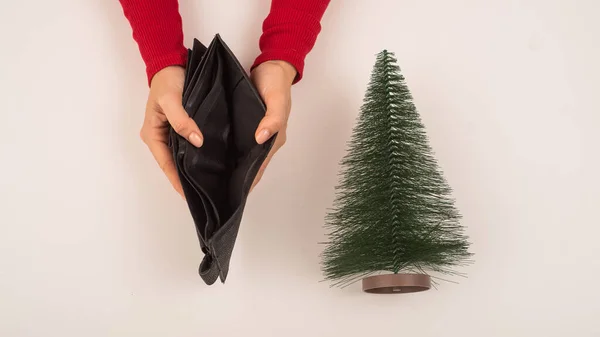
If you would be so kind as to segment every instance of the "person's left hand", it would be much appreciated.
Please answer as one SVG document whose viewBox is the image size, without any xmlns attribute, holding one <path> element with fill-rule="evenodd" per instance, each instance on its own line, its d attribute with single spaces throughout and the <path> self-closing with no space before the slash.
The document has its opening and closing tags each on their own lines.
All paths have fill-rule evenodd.
<svg viewBox="0 0 600 337">
<path fill-rule="evenodd" d="M 274 145 L 260 169 L 251 188 L 253 189 L 262 177 L 266 168 L 270 162 L 274 154 L 283 146 L 286 141 L 286 132 L 287 124 L 291 108 L 291 88 L 297 73 L 296 69 L 289 63 L 284 61 L 275 60 L 262 63 L 253 69 L 251 77 L 258 91 L 265 103 L 267 108 L 266 114 L 260 123 L 256 131 L 256 140 L 260 145 L 269 139 L 277 132 L 277 136 Z"/>
</svg>

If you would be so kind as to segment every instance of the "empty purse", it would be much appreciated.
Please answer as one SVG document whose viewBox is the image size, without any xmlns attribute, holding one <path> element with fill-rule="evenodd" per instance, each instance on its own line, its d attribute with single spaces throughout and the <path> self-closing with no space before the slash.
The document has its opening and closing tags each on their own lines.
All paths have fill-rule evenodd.
<svg viewBox="0 0 600 337">
<path fill-rule="evenodd" d="M 197 148 L 170 128 L 169 133 L 169 143 L 190 212 L 195 225 L 200 246 L 204 256 L 199 267 L 199 275 L 208 286 L 220 279 L 224 283 L 227 277 L 231 258 L 249 191 L 259 169 L 273 145 L 276 135 L 263 144 L 258 144 L 255 139 L 255 132 L 266 111 L 265 104 L 237 59 L 218 33 L 207 48 L 196 39 L 188 55 L 182 103 L 189 116 L 196 122 L 204 136 L 203 147 Z"/>
</svg>

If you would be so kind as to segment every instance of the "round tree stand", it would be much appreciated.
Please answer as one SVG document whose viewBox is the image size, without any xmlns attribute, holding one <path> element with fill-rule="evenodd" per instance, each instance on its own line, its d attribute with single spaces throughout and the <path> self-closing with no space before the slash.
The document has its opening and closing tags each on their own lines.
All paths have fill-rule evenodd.
<svg viewBox="0 0 600 337">
<path fill-rule="evenodd" d="M 386 274 L 382 275 L 377 275 L 364 278 L 362 282 L 363 291 L 368 293 L 385 294 L 397 294 L 419 292 L 429 290 L 431 286 L 431 280 L 429 275 L 423 274 Z"/>
</svg>

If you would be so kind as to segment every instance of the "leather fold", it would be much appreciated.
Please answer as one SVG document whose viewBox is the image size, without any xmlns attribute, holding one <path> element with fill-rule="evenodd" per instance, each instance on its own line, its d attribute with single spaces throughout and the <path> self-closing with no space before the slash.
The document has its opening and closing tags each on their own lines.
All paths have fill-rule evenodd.
<svg viewBox="0 0 600 337">
<path fill-rule="evenodd" d="M 277 135 L 263 144 L 258 144 L 255 139 L 255 132 L 266 111 L 266 107 L 256 89 L 238 60 L 218 33 L 207 47 L 195 38 L 192 49 L 188 49 L 188 56 L 182 101 L 184 109 L 197 124 L 204 136 L 203 147 L 197 148 L 170 128 L 169 133 L 169 143 L 190 212 L 195 225 L 200 247 L 204 256 L 199 266 L 199 275 L 208 286 L 219 280 L 224 283 L 229 272 L 230 263 L 250 188 L 261 166 L 272 147 Z"/>
</svg>

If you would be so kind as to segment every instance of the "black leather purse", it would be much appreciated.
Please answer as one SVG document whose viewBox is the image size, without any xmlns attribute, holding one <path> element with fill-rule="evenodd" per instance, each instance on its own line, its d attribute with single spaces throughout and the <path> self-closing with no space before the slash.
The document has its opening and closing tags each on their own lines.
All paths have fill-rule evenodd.
<svg viewBox="0 0 600 337">
<path fill-rule="evenodd" d="M 224 283 L 227 277 L 231 258 L 249 191 L 260 167 L 273 145 L 276 135 L 262 145 L 255 141 L 255 132 L 266 111 L 265 105 L 240 63 L 218 33 L 207 48 L 195 38 L 192 50 L 188 50 L 188 61 L 183 92 L 183 106 L 191 118 L 196 122 L 204 136 L 203 147 L 197 148 L 171 129 L 169 141 L 183 189 L 196 229 L 201 249 L 204 255 L 199 267 L 199 275 L 208 286 L 220 279 Z"/>
</svg>

